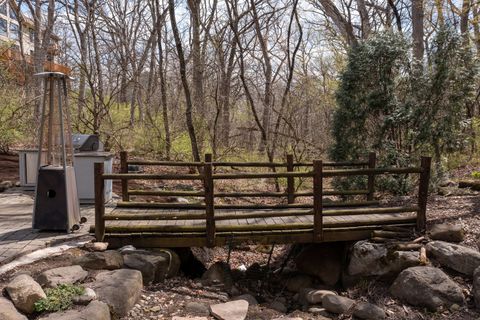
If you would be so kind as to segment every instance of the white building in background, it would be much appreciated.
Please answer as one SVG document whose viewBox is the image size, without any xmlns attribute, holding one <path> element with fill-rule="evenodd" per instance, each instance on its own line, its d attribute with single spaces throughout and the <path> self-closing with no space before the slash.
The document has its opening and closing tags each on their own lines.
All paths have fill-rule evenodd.
<svg viewBox="0 0 480 320">
<path fill-rule="evenodd" d="M 20 50 L 20 29 L 22 28 L 23 37 L 22 36 L 23 44 L 23 49 L 25 54 L 32 55 L 34 48 L 34 44 L 33 46 L 35 31 L 33 21 L 27 17 L 23 16 L 22 19 L 17 18 L 16 11 L 8 0 L 0 0 L 0 42 L 10 44 L 15 49 Z M 23 21 L 21 28 L 19 20 Z"/>
<path fill-rule="evenodd" d="M 18 8 L 14 7 L 17 2 L 9 0 L 0 0 L 0 47 L 6 50 L 0 50 L 0 60 L 7 61 L 9 70 L 18 76 L 19 79 L 23 79 L 29 74 L 33 73 L 33 64 L 34 40 L 36 31 L 33 20 L 24 14 L 21 14 L 21 20 L 17 16 Z M 58 48 L 58 42 L 60 39 L 52 33 L 50 46 L 47 51 L 46 60 L 44 63 L 44 71 L 62 72 L 68 75 L 71 70 L 66 66 L 61 64 L 57 64 L 55 60 L 55 55 Z M 28 69 L 20 68 L 25 62 Z M 20 29 L 22 33 L 22 37 L 20 37 Z M 22 47 L 20 44 L 20 38 L 22 41 Z M 20 53 L 23 48 L 23 55 Z"/>
</svg>

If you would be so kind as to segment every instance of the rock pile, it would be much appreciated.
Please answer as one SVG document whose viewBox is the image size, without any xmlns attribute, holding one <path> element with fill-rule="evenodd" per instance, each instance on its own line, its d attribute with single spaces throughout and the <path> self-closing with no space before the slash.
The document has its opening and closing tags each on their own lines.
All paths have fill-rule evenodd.
<svg viewBox="0 0 480 320">
<path fill-rule="evenodd" d="M 138 301 L 143 288 L 144 278 L 149 282 L 161 281 L 166 278 L 176 276 L 180 265 L 178 256 L 173 252 L 165 250 L 161 252 L 130 251 L 124 256 L 116 250 L 106 250 L 106 243 L 94 243 L 84 248 L 91 251 L 73 261 L 75 265 L 45 270 L 35 279 L 26 274 L 20 274 L 14 277 L 5 288 L 8 298 L 0 298 L 0 320 L 27 320 L 26 316 L 35 313 L 35 304 L 41 300 L 47 298 L 44 288 L 52 288 L 62 285 L 71 285 L 76 284 L 85 288 L 83 294 L 73 297 L 72 302 L 80 307 L 74 309 L 42 315 L 39 320 L 74 320 L 78 319 L 101 320 L 110 320 L 112 316 L 116 319 L 125 316 Z M 89 269 L 95 274 L 94 281 L 88 283 Z"/>
<path fill-rule="evenodd" d="M 278 319 L 303 319 L 297 312 L 307 312 L 312 318 L 326 320 L 334 318 L 376 319 L 386 319 L 388 310 L 375 300 L 349 294 L 340 290 L 340 283 L 346 279 L 380 279 L 388 284 L 390 295 L 403 303 L 433 311 L 462 308 L 470 298 L 455 280 L 459 276 L 473 279 L 472 298 L 480 309 L 480 252 L 455 243 L 463 239 L 463 231 L 454 225 L 440 225 L 432 228 L 423 242 L 410 246 L 401 246 L 365 241 L 360 241 L 352 245 L 345 261 L 344 253 L 348 251 L 344 244 L 314 244 L 305 246 L 295 260 L 297 268 L 271 274 L 280 289 L 278 294 L 262 295 L 261 290 L 250 290 L 241 286 L 239 279 L 249 279 L 254 283 L 262 283 L 267 269 L 256 263 L 248 268 L 231 270 L 229 264 L 222 262 L 213 263 L 196 281 L 201 290 L 216 302 L 186 301 L 181 307 L 183 315 L 176 314 L 172 319 L 183 320 L 202 320 L 211 317 L 220 320 L 244 320 L 250 312 L 265 308 L 284 315 Z M 168 250 L 137 250 L 131 246 L 117 250 L 107 250 L 107 245 L 98 243 L 86 246 L 87 254 L 75 259 L 73 265 L 44 271 L 35 279 L 25 274 L 17 274 L 4 289 L 9 299 L 0 297 L 0 320 L 26 320 L 34 311 L 36 302 L 46 297 L 44 289 L 66 284 L 75 284 L 85 287 L 84 294 L 73 297 L 74 309 L 41 315 L 40 320 L 69 320 L 78 319 L 103 320 L 116 319 L 126 316 L 137 317 L 143 315 L 141 305 L 145 299 L 141 292 L 144 285 L 159 283 L 163 286 L 169 283 L 163 280 L 176 276 L 181 268 L 181 260 L 175 252 Z M 149 304 L 149 313 L 161 311 L 162 305 Z M 457 275 L 454 279 L 448 275 L 453 271 Z M 430 242 L 428 236 L 435 240 Z"/>
</svg>

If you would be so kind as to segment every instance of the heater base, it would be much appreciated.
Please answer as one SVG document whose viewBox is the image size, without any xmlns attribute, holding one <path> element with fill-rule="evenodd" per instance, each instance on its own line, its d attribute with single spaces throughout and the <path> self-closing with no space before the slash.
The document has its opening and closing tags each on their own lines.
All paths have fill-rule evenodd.
<svg viewBox="0 0 480 320">
<path fill-rule="evenodd" d="M 37 184 L 33 220 L 33 228 L 36 229 L 52 231 L 70 231 L 81 221 L 74 168 L 69 166 L 65 168 L 54 166 L 46 166 L 40 168 L 38 172 Z"/>
</svg>

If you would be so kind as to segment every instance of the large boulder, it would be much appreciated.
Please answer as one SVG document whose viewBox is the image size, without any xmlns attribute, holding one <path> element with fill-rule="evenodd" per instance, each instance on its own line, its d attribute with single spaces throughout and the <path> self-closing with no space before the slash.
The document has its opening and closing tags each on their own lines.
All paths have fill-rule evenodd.
<svg viewBox="0 0 480 320">
<path fill-rule="evenodd" d="M 111 319 L 108 305 L 102 302 L 98 301 L 93 301 L 84 308 L 79 310 L 70 310 L 62 312 L 53 313 L 39 319 L 37 320 L 109 320 Z"/>
<path fill-rule="evenodd" d="M 74 263 L 88 269 L 101 270 L 113 270 L 117 269 L 122 268 L 123 264 L 123 258 L 122 254 L 117 251 L 113 250 L 109 250 L 104 252 L 90 252 L 85 255 L 75 259 Z"/>
<path fill-rule="evenodd" d="M 335 285 L 340 279 L 342 268 L 342 263 L 344 248 L 344 243 L 326 243 L 324 244 L 311 244 L 304 247 L 300 253 L 295 259 L 297 269 L 301 272 L 318 278 L 327 285 Z"/>
<path fill-rule="evenodd" d="M 38 276 L 37 280 L 39 284 L 45 287 L 55 287 L 61 284 L 72 284 L 83 281 L 88 275 L 88 272 L 84 270 L 81 266 L 77 265 L 62 267 L 52 269 L 45 271 Z"/>
<path fill-rule="evenodd" d="M 25 274 L 22 274 L 15 277 L 5 288 L 6 291 L 14 304 L 16 308 L 25 313 L 29 314 L 34 311 L 34 304 L 39 300 L 46 297 L 45 293 L 39 284 L 30 276 Z"/>
<path fill-rule="evenodd" d="M 27 317 L 17 311 L 15 307 L 12 302 L 5 298 L 1 297 L 0 298 L 0 319 L 5 320 L 28 320 Z"/>
<path fill-rule="evenodd" d="M 436 224 L 432 226 L 429 232 L 430 238 L 434 240 L 439 240 L 451 242 L 459 242 L 463 241 L 464 237 L 464 231 L 461 225 L 444 223 L 446 224 Z"/>
<path fill-rule="evenodd" d="M 117 317 L 124 317 L 132 307 L 136 304 L 140 297 L 143 286 L 142 275 L 140 271 L 127 269 L 118 269 L 120 270 L 108 271 L 100 273 L 96 276 L 96 281 L 92 284 L 92 288 L 96 293 L 98 300 L 102 301 L 108 304 L 110 308 Z"/>
<path fill-rule="evenodd" d="M 222 320 L 244 320 L 247 315 L 249 305 L 247 301 L 243 300 L 237 300 L 224 303 L 212 305 L 210 307 L 210 311 L 213 316 L 217 319 Z"/>
<path fill-rule="evenodd" d="M 390 291 L 393 296 L 415 306 L 425 307 L 435 312 L 439 308 L 444 306 L 449 307 L 454 304 L 463 305 L 465 301 L 465 298 L 460 287 L 446 275 L 443 271 L 438 268 L 432 267 L 413 267 L 402 271 L 392 285 Z"/>
<path fill-rule="evenodd" d="M 180 267 L 180 261 L 175 252 L 165 250 L 165 252 L 155 252 L 143 250 L 137 250 L 139 251 L 127 252 L 123 257 L 125 267 L 137 270 L 142 273 L 144 284 L 155 282 L 155 283 L 163 281 L 165 278 L 169 278 L 177 275 Z"/>
<path fill-rule="evenodd" d="M 201 280 L 202 284 L 209 286 L 223 286 L 226 290 L 230 290 L 233 286 L 234 283 L 230 267 L 227 263 L 223 262 L 216 262 L 202 275 Z"/>
<path fill-rule="evenodd" d="M 346 312 L 355 305 L 355 301 L 349 298 L 336 295 L 325 295 L 322 300 L 322 306 L 328 311 L 334 313 L 341 314 Z"/>
<path fill-rule="evenodd" d="M 442 241 L 434 241 L 427 244 L 426 249 L 428 257 L 435 260 L 443 266 L 464 274 L 468 276 L 473 276 L 474 271 L 480 264 L 480 252 L 470 248 L 463 246 Z"/>
<path fill-rule="evenodd" d="M 397 251 L 390 252 L 384 244 L 378 244 L 365 241 L 360 241 L 354 244 L 350 257 L 350 261 L 347 270 L 349 275 L 361 277 L 380 276 L 395 276 L 403 270 L 410 267 L 419 265 L 420 264 L 418 252 Z"/>
</svg>

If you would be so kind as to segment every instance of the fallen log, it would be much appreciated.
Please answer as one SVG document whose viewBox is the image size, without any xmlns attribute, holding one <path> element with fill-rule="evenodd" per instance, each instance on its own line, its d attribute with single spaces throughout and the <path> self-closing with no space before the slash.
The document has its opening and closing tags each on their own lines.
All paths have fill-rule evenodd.
<svg viewBox="0 0 480 320">
<path fill-rule="evenodd" d="M 460 180 L 458 186 L 460 188 L 469 188 L 476 191 L 480 191 L 480 180 Z"/>
<path fill-rule="evenodd" d="M 376 237 L 394 239 L 407 239 L 412 237 L 412 235 L 407 233 L 391 231 L 378 230 L 374 230 L 373 232 L 372 230 L 372 237 Z"/>
</svg>

